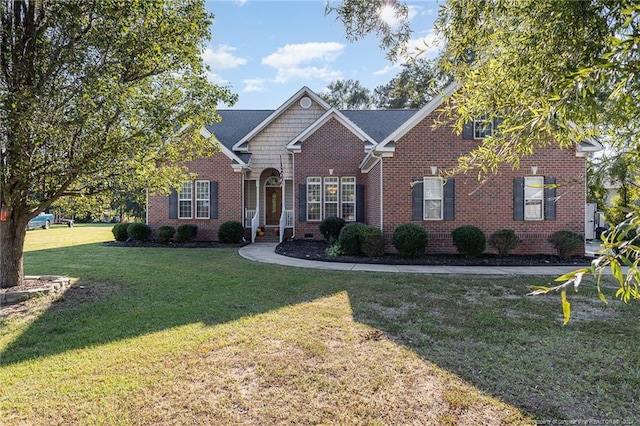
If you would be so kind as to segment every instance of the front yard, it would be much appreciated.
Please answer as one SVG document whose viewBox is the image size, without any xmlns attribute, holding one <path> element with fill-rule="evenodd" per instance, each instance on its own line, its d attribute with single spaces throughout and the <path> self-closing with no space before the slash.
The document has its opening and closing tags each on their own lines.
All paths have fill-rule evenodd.
<svg viewBox="0 0 640 426">
<path fill-rule="evenodd" d="M 563 328 L 559 296 L 528 298 L 529 286 L 550 284 L 552 277 L 494 277 L 365 273 L 306 270 L 252 263 L 239 257 L 234 249 L 109 248 L 95 241 L 111 241 L 110 227 L 88 227 L 29 231 L 25 273 L 68 275 L 79 281 L 58 299 L 41 298 L 13 308 L 2 307 L 3 319 L 0 334 L 0 417 L 5 424 L 496 424 L 524 424 L 561 419 L 635 422 L 640 416 L 640 366 L 638 304 L 625 305 L 613 299 L 605 306 L 586 288 L 572 298 L 572 320 Z M 56 232 L 67 233 L 69 244 L 56 244 Z"/>
</svg>

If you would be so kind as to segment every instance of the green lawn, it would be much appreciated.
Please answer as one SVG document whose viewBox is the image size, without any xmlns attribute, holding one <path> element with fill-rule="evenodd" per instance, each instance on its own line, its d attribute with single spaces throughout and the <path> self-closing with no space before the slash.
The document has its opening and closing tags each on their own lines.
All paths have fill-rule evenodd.
<svg viewBox="0 0 640 426">
<path fill-rule="evenodd" d="M 566 419 L 635 422 L 640 416 L 640 365 L 638 304 L 625 305 L 613 299 L 605 306 L 587 288 L 572 297 L 572 321 L 564 328 L 558 296 L 527 298 L 530 286 L 549 284 L 551 277 L 496 277 L 333 272 L 257 264 L 240 258 L 234 249 L 119 248 L 103 246 L 100 241 L 111 240 L 110 226 L 84 226 L 28 231 L 24 273 L 68 275 L 79 281 L 60 298 L 41 298 L 16 307 L 4 307 L 0 335 L 0 424 L 469 424 L 531 424 L 538 420 Z"/>
</svg>

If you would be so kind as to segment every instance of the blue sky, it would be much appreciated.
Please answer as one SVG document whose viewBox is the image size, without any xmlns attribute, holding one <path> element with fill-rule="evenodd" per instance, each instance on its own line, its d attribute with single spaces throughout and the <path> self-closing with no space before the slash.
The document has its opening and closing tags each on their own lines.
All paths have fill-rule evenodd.
<svg viewBox="0 0 640 426">
<path fill-rule="evenodd" d="M 344 27 L 334 14 L 325 16 L 325 0 L 264 1 L 260 0 L 225 0 L 206 2 L 207 9 L 215 15 L 211 31 L 211 39 L 202 56 L 211 69 L 209 79 L 216 84 L 229 85 L 239 96 L 239 101 L 232 107 L 236 109 L 275 109 L 304 86 L 321 93 L 330 82 L 339 79 L 355 79 L 371 90 L 390 81 L 401 69 L 401 62 L 392 63 L 387 60 L 376 38 L 372 36 L 358 42 L 350 42 L 346 39 Z M 429 47 L 424 56 L 433 57 L 437 54 L 437 40 L 433 32 L 433 23 L 437 15 L 439 5 L 436 0 L 409 1 L 412 36 L 411 46 Z M 219 105 L 220 109 L 230 108 L 225 105 Z"/>
</svg>

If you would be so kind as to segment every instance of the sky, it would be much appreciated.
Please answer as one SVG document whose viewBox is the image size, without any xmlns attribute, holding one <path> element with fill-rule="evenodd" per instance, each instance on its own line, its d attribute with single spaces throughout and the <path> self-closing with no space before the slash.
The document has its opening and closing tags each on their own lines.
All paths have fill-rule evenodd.
<svg viewBox="0 0 640 426">
<path fill-rule="evenodd" d="M 385 53 L 379 46 L 379 40 L 373 35 L 359 41 L 351 42 L 347 40 L 344 27 L 334 13 L 325 17 L 325 0 L 220 0 L 206 2 L 207 10 L 215 15 L 211 29 L 211 39 L 203 53 L 203 60 L 210 66 L 209 80 L 218 85 L 229 86 L 240 98 L 233 107 L 221 103 L 218 109 L 276 109 L 305 85 L 317 93 L 325 92 L 329 83 L 336 80 L 353 79 L 372 91 L 378 86 L 386 84 L 401 71 L 402 60 L 393 63 L 386 59 Z M 426 51 L 422 57 L 436 57 L 438 41 L 433 31 L 433 24 L 437 16 L 439 5 L 437 0 L 418 1 L 406 1 L 410 9 L 410 24 L 413 31 L 410 46 L 418 46 Z M 393 19 L 389 14 L 388 19 L 392 23 Z"/>
</svg>

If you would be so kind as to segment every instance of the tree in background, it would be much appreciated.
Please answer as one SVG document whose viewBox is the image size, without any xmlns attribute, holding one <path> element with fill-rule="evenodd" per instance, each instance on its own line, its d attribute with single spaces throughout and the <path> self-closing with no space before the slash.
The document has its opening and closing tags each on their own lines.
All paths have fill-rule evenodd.
<svg viewBox="0 0 640 426">
<path fill-rule="evenodd" d="M 329 92 L 321 93 L 320 97 L 332 106 L 338 109 L 367 109 L 371 107 L 372 101 L 370 90 L 362 86 L 360 82 L 356 80 L 349 79 L 345 80 L 336 80 L 332 82 L 327 86 Z"/>
<path fill-rule="evenodd" d="M 202 124 L 216 120 L 216 106 L 219 102 L 234 103 L 235 97 L 228 89 L 208 83 L 201 55 L 213 17 L 205 11 L 203 1 L 181 0 L 130 2 L 107 0 L 92 2 L 80 0 L 54 1 L 24 0 L 1 0 L 0 10 L 0 201 L 6 213 L 6 221 L 0 222 L 0 287 L 19 285 L 23 278 L 22 254 L 27 221 L 59 199 L 68 196 L 89 196 L 110 191 L 147 187 L 166 190 L 184 178 L 183 162 L 212 153 L 214 146 L 198 134 Z"/>
<path fill-rule="evenodd" d="M 417 109 L 421 108 L 425 105 L 442 89 L 452 82 L 452 78 L 440 72 L 436 67 L 434 61 L 422 58 L 418 58 L 403 64 L 401 72 L 392 79 L 388 84 L 377 87 L 374 91 L 374 97 L 376 106 L 381 109 Z"/>
<path fill-rule="evenodd" d="M 446 43 L 438 64 L 440 69 L 453 75 L 461 88 L 446 102 L 445 111 L 460 133 L 465 122 L 481 116 L 503 119 L 498 132 L 484 140 L 477 149 L 459 159 L 458 172 L 477 170 L 480 178 L 505 163 L 517 168 L 522 157 L 532 154 L 536 149 L 553 144 L 569 148 L 586 138 L 608 135 L 613 148 L 633 152 L 637 163 L 640 152 L 640 77 L 640 4 L 630 0 L 591 0 L 587 1 L 533 0 L 503 1 L 447 0 L 440 9 L 435 28 Z M 577 288 L 585 274 L 600 276 L 605 267 L 610 267 L 620 286 L 616 296 L 626 300 L 640 297 L 639 248 L 634 239 L 627 239 L 630 229 L 640 230 L 640 216 L 630 216 L 606 235 L 605 247 L 611 249 L 609 254 L 599 257 L 591 266 L 559 278 L 562 284 L 538 292 L 561 291 L 565 321 L 569 318 L 569 305 L 565 290 L 572 285 Z M 391 57 L 401 51 L 410 37 L 405 6 L 399 7 L 396 16 L 406 20 L 394 29 L 379 23 L 379 8 L 383 2 L 344 0 L 331 8 L 345 24 L 346 32 L 351 39 L 358 39 L 376 31 L 382 35 L 381 45 L 388 49 Z M 630 266 L 627 274 L 622 273 L 621 265 Z"/>
</svg>

